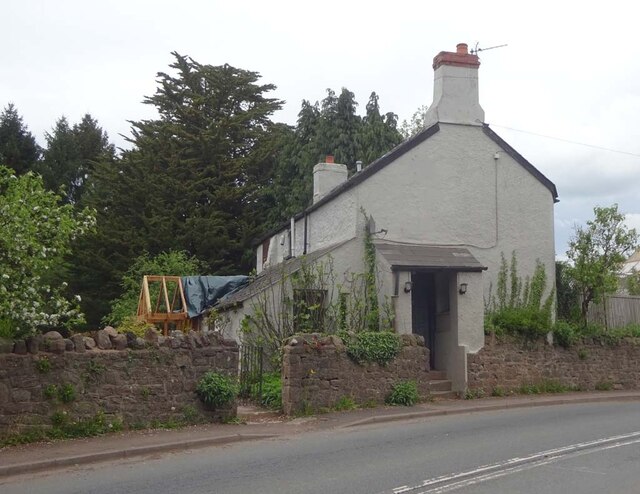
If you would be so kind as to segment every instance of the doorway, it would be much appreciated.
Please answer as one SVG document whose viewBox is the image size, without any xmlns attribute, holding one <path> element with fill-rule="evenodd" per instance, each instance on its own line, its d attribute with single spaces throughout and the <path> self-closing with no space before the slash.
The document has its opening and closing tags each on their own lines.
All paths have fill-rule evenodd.
<svg viewBox="0 0 640 494">
<path fill-rule="evenodd" d="M 436 368 L 436 352 L 436 285 L 435 274 L 428 272 L 412 272 L 411 279 L 412 329 L 412 333 L 422 335 L 426 345 L 430 352 L 430 356 L 429 361 L 431 370 Z"/>
</svg>

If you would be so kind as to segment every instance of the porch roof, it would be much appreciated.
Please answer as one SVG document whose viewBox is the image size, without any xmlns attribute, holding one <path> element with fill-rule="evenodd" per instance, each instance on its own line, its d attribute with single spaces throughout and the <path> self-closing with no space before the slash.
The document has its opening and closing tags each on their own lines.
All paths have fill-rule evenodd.
<svg viewBox="0 0 640 494">
<path fill-rule="evenodd" d="M 482 271 L 487 269 L 471 253 L 466 247 L 450 247 L 426 245 L 419 245 L 384 243 L 375 242 L 375 246 L 380 255 L 388 261 L 394 271 L 405 271 L 423 269 L 465 271 Z"/>
</svg>

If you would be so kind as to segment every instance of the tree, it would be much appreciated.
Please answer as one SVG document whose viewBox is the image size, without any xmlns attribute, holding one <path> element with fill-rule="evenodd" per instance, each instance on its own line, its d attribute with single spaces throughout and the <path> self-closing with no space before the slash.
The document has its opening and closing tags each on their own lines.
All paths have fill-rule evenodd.
<svg viewBox="0 0 640 494">
<path fill-rule="evenodd" d="M 33 136 L 28 130 L 17 110 L 11 102 L 3 111 L 0 115 L 0 163 L 12 169 L 18 175 L 23 174 L 30 170 L 34 169 L 40 156 L 40 149 Z"/>
<path fill-rule="evenodd" d="M 49 280 L 56 279 L 50 273 L 56 270 L 63 256 L 69 252 L 73 241 L 91 230 L 96 222 L 91 210 L 75 211 L 71 205 L 60 205 L 58 196 L 44 189 L 41 178 L 30 171 L 18 178 L 11 169 L 0 165 L 0 229 L 3 233 L 0 238 L 0 321 L 11 326 L 14 336 L 27 336 L 39 329 L 71 326 L 82 321 L 82 315 L 77 308 L 77 301 L 71 301 L 66 295 L 67 283 L 51 284 Z"/>
<path fill-rule="evenodd" d="M 407 139 L 415 135 L 421 131 L 425 129 L 425 119 L 427 112 L 428 108 L 426 105 L 422 105 L 416 110 L 409 121 L 403 120 L 399 130 L 403 138 Z"/>
<path fill-rule="evenodd" d="M 366 114 L 363 121 L 359 135 L 359 159 L 363 161 L 365 165 L 369 164 L 383 155 L 397 145 L 402 141 L 402 137 L 397 128 L 397 115 L 390 112 L 383 116 L 380 114 L 379 103 L 379 96 L 373 91 L 366 106 Z"/>
<path fill-rule="evenodd" d="M 336 161 L 347 165 L 352 174 L 356 169 L 356 160 L 368 164 L 383 155 L 401 142 L 402 138 L 397 129 L 397 116 L 390 112 L 384 115 L 380 114 L 378 95 L 373 91 L 366 107 L 367 112 L 364 118 L 356 114 L 357 103 L 354 94 L 344 87 L 338 97 L 333 89 L 327 89 L 327 94 L 321 103 L 303 100 L 295 128 L 282 133 L 273 180 L 273 195 L 276 206 L 269 214 L 269 225 L 275 227 L 287 218 L 307 207 L 311 203 L 313 187 L 312 168 L 330 154 L 334 156 Z"/>
<path fill-rule="evenodd" d="M 109 143 L 107 134 L 89 114 L 85 114 L 80 123 L 76 124 L 71 128 L 65 116 L 61 117 L 56 123 L 51 133 L 46 133 L 47 148 L 44 152 L 44 158 L 39 168 L 44 180 L 45 185 L 51 190 L 58 191 L 63 187 L 65 200 L 74 204 L 80 201 L 96 163 L 100 161 L 113 161 L 115 157 L 115 147 Z"/>
<path fill-rule="evenodd" d="M 576 227 L 574 237 L 570 240 L 567 255 L 572 263 L 570 274 L 580 291 L 582 321 L 586 324 L 589 306 L 592 301 L 601 299 L 608 293 L 616 292 L 618 284 L 618 273 L 628 254 L 638 247 L 638 235 L 635 229 L 629 229 L 624 225 L 625 216 L 618 211 L 618 204 L 608 207 L 594 207 L 594 219 L 587 221 L 586 227 Z"/>
<path fill-rule="evenodd" d="M 132 122 L 131 150 L 112 162 L 103 160 L 95 166 L 85 203 L 97 209 L 97 232 L 78 249 L 75 271 L 79 287 L 93 305 L 87 318 L 95 325 L 109 310 L 104 300 L 116 298 L 120 292 L 119 282 L 136 257 L 146 250 L 152 257 L 167 250 L 183 250 L 206 263 L 206 274 L 235 274 L 249 271 L 254 264 L 251 241 L 263 233 L 269 204 L 273 205 L 272 180 L 276 154 L 275 144 L 282 129 L 271 122 L 270 116 L 281 107 L 282 101 L 267 96 L 276 86 L 261 83 L 258 73 L 225 65 L 219 66 L 203 65 L 186 56 L 175 53 L 170 73 L 158 72 L 156 93 L 143 101 L 157 109 L 158 118 Z"/>
</svg>

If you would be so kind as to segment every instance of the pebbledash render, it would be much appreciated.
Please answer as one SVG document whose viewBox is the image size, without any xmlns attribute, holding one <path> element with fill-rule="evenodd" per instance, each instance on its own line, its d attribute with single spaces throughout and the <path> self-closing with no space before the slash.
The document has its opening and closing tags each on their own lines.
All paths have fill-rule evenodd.
<svg viewBox="0 0 640 494">
<path fill-rule="evenodd" d="M 302 258 L 313 261 L 331 256 L 337 284 L 341 284 L 349 273 L 364 272 L 364 234 L 367 226 L 371 229 L 376 249 L 381 301 L 390 300 L 395 313 L 395 330 L 400 333 L 415 333 L 423 335 L 431 352 L 431 367 L 446 372 L 455 390 L 465 390 L 467 383 L 467 354 L 476 354 L 484 345 L 483 319 L 485 302 L 492 286 L 494 292 L 502 254 L 508 259 L 516 252 L 519 273 L 523 278 L 532 274 L 538 260 L 544 264 L 550 287 L 555 285 L 554 204 L 558 199 L 555 185 L 493 131 L 484 121 L 484 112 L 479 103 L 478 74 L 480 63 L 478 56 L 469 52 L 466 44 L 458 44 L 456 52 L 440 52 L 434 59 L 434 98 L 426 116 L 426 128 L 349 178 L 346 165 L 333 163 L 332 157 L 314 167 L 314 203 L 281 228 L 260 241 L 256 250 L 257 279 L 217 308 L 229 315 L 231 336 L 238 338 L 242 318 L 253 311 L 255 296 L 279 278 L 271 275 L 283 264 Z M 363 211 L 373 220 L 367 224 Z"/>
</svg>

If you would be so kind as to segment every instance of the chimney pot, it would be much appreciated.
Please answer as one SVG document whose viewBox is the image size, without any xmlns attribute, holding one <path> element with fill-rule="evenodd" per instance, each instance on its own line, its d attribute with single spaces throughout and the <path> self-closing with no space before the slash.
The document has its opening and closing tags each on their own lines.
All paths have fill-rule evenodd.
<svg viewBox="0 0 640 494">
<path fill-rule="evenodd" d="M 334 162 L 334 156 L 332 155 L 327 155 L 326 158 L 325 162 L 331 164 L 335 163 Z"/>
<path fill-rule="evenodd" d="M 468 45 L 465 43 L 460 43 L 456 45 L 457 51 L 457 53 L 460 54 L 468 54 Z"/>
</svg>

